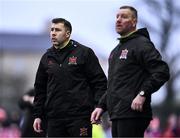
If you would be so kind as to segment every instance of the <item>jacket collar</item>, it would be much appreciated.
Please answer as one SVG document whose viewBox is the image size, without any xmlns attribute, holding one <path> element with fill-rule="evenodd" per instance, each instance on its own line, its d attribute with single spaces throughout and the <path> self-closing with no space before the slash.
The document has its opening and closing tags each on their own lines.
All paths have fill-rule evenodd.
<svg viewBox="0 0 180 138">
<path fill-rule="evenodd" d="M 129 34 L 128 36 L 119 38 L 117 39 L 120 40 L 120 43 L 124 43 L 128 41 L 129 40 L 133 39 L 140 36 L 143 36 L 150 40 L 149 32 L 148 32 L 147 28 L 143 28 L 139 29 L 136 31 Z"/>
</svg>

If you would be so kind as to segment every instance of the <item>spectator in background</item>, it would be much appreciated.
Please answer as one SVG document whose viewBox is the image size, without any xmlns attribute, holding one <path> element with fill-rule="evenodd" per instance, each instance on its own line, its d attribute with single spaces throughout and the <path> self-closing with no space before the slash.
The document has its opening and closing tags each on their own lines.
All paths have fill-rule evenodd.
<svg viewBox="0 0 180 138">
<path fill-rule="evenodd" d="M 47 116 L 48 125 L 47 129 L 49 137 L 92 137 L 92 125 L 90 119 L 91 113 L 101 97 L 107 89 L 107 80 L 105 75 L 100 65 L 97 57 L 91 48 L 86 47 L 74 40 L 70 39 L 72 27 L 70 22 L 62 18 L 56 18 L 52 20 L 50 35 L 52 43 L 52 47 L 48 49 L 46 53 L 42 57 L 37 71 L 35 83 L 35 101 L 34 99 L 35 107 L 34 114 L 35 118 L 34 123 L 34 130 L 37 132 L 41 132 L 43 131 L 41 127 L 42 119 L 43 115 Z"/>
<path fill-rule="evenodd" d="M 7 114 L 6 110 L 4 108 L 0 107 L 0 138 L 20 138 L 20 132 L 18 128 L 17 129 L 16 125 L 12 125 L 10 121 L 10 119 Z"/>
<path fill-rule="evenodd" d="M 177 119 L 177 124 L 175 129 L 175 133 L 176 137 L 180 137 L 180 116 L 178 116 Z"/>
<path fill-rule="evenodd" d="M 7 114 L 4 108 L 0 107 L 0 127 L 3 127 L 7 120 Z"/>
<path fill-rule="evenodd" d="M 167 120 L 167 123 L 163 132 L 162 133 L 162 137 L 171 138 L 172 137 L 176 137 L 176 133 L 175 132 L 177 125 L 177 118 L 176 114 L 172 113 L 173 114 L 170 114 Z"/>
<path fill-rule="evenodd" d="M 148 126 L 152 118 L 151 99 L 151 95 L 161 87 L 169 78 L 169 69 L 167 63 L 163 61 L 161 55 L 155 47 L 153 43 L 150 39 L 149 34 L 146 28 L 136 29 L 136 25 L 138 20 L 137 14 L 137 10 L 133 7 L 129 6 L 122 6 L 118 11 L 116 17 L 116 32 L 122 36 L 119 39 L 119 43 L 113 50 L 110 55 L 109 60 L 108 83 L 108 87 L 107 92 L 101 99 L 99 104 L 92 114 L 91 119 L 92 123 L 96 123 L 99 119 L 101 114 L 108 109 L 108 112 L 112 121 L 112 137 L 144 137 L 144 132 Z"/>
<path fill-rule="evenodd" d="M 30 89 L 29 91 L 25 93 L 19 101 L 19 106 L 22 111 L 23 109 L 23 116 L 22 116 L 20 124 L 21 134 L 22 137 L 44 137 L 46 136 L 45 132 L 47 131 L 41 132 L 43 133 L 38 133 L 34 131 L 33 126 L 34 117 L 33 116 L 33 106 L 34 96 L 35 92 L 34 94 L 34 89 Z M 43 126 L 45 127 L 45 125 Z M 43 129 L 45 130 L 45 128 Z"/>
<path fill-rule="evenodd" d="M 160 119 L 157 117 L 153 117 L 153 120 L 151 120 L 150 124 L 145 133 L 145 137 L 149 137 L 152 138 L 157 137 L 155 138 L 160 137 L 161 137 L 161 132 L 162 134 L 160 127 Z"/>
</svg>

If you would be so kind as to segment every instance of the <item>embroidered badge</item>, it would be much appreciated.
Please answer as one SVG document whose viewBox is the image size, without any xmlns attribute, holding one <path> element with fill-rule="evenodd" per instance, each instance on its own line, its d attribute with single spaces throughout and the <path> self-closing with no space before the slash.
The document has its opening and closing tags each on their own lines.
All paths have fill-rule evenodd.
<svg viewBox="0 0 180 138">
<path fill-rule="evenodd" d="M 77 65 L 77 57 L 71 56 L 73 57 L 69 57 L 69 61 L 68 64 L 71 65 Z"/>
<path fill-rule="evenodd" d="M 53 61 L 49 60 L 48 61 L 48 65 L 52 65 L 53 63 Z"/>
<path fill-rule="evenodd" d="M 127 59 L 128 50 L 126 49 L 125 49 L 121 51 L 121 54 L 119 58 L 122 59 Z"/>
<path fill-rule="evenodd" d="M 87 136 L 88 134 L 88 128 L 82 127 L 84 128 L 80 128 L 80 136 Z"/>
</svg>

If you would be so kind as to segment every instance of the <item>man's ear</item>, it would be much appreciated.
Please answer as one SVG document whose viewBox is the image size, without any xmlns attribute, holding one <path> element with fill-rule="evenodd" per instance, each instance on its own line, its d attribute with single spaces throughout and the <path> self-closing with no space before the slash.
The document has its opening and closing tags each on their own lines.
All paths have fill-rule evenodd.
<svg viewBox="0 0 180 138">
<path fill-rule="evenodd" d="M 67 37 L 70 37 L 71 33 L 70 35 L 70 31 L 67 31 L 66 34 Z"/>
<path fill-rule="evenodd" d="M 133 21 L 133 27 L 136 27 L 137 21 L 138 20 L 134 18 Z"/>
</svg>

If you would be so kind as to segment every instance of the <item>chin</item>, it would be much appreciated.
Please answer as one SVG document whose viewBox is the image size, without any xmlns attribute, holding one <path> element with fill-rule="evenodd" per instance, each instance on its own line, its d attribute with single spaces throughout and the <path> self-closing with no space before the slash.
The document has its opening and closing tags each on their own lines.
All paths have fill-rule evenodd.
<svg viewBox="0 0 180 138">
<path fill-rule="evenodd" d="M 119 34 L 123 33 L 122 32 L 121 30 L 117 29 L 116 28 L 116 32 Z"/>
<path fill-rule="evenodd" d="M 55 45 L 59 45 L 58 44 L 57 42 L 55 42 L 51 44 Z"/>
<path fill-rule="evenodd" d="M 121 35 L 123 33 L 120 31 L 116 31 L 117 33 Z"/>
</svg>

